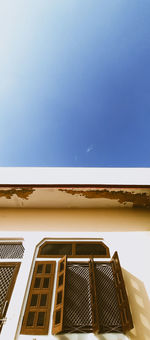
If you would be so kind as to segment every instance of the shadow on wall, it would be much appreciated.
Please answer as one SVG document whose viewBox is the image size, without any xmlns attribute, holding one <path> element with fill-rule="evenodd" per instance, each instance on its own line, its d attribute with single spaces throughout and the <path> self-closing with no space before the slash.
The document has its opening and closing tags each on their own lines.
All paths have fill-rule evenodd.
<svg viewBox="0 0 150 340">
<path fill-rule="evenodd" d="M 150 340 L 150 301 L 144 286 L 143 282 L 138 279 L 130 273 L 123 269 L 123 274 L 125 281 L 129 298 L 129 301 L 131 309 L 133 319 L 134 329 L 128 332 L 127 336 L 128 335 L 129 339 L 134 340 Z"/>
</svg>

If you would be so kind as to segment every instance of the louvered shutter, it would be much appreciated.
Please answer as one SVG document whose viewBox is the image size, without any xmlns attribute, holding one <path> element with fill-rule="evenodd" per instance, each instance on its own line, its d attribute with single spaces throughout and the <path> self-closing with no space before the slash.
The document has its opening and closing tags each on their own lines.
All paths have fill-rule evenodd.
<svg viewBox="0 0 150 340">
<path fill-rule="evenodd" d="M 6 263 L 2 262 L 4 263 L 0 263 L 0 331 L 1 331 L 6 315 L 7 310 L 14 286 L 19 269 L 20 265 L 20 263 Z"/>
<path fill-rule="evenodd" d="M 66 264 L 67 258 L 65 255 L 58 263 L 58 270 L 56 287 L 55 304 L 53 316 L 53 321 L 52 334 L 57 334 L 63 331 L 63 323 L 64 305 L 65 286 L 66 274 Z"/>
<path fill-rule="evenodd" d="M 121 317 L 123 332 L 125 333 L 131 329 L 133 328 L 133 323 L 129 305 L 128 299 L 126 291 L 123 277 L 119 260 L 118 254 L 119 253 L 115 252 L 112 258 L 113 270 L 116 288 L 117 290 L 117 294 L 119 306 Z"/>
<path fill-rule="evenodd" d="M 32 279 L 29 294 L 26 307 L 24 316 L 21 330 L 21 334 L 44 335 L 48 334 L 50 314 L 52 297 L 54 277 L 55 267 L 55 261 L 36 261 Z"/>
<path fill-rule="evenodd" d="M 95 275 L 94 262 L 92 258 L 89 263 L 90 278 L 91 292 L 91 301 L 92 307 L 93 323 L 93 332 L 97 332 L 99 327 L 98 324 L 98 311 L 97 304 L 96 287 Z"/>
</svg>

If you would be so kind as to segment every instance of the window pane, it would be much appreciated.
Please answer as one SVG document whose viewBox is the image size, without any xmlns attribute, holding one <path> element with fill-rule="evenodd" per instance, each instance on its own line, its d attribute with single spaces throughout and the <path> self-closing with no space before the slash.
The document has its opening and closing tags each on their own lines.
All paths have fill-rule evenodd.
<svg viewBox="0 0 150 340">
<path fill-rule="evenodd" d="M 61 303 L 62 301 L 62 291 L 60 291 L 57 296 L 57 305 Z"/>
<path fill-rule="evenodd" d="M 41 295 L 40 306 L 46 306 L 47 296 L 47 294 L 43 294 Z"/>
<path fill-rule="evenodd" d="M 36 312 L 29 312 L 27 320 L 27 326 L 33 326 L 34 319 L 35 313 Z"/>
<path fill-rule="evenodd" d="M 60 272 L 64 270 L 64 262 L 61 262 L 60 265 Z"/>
<path fill-rule="evenodd" d="M 77 243 L 76 246 L 76 255 L 106 255 L 106 249 L 102 244 L 86 243 Z"/>
<path fill-rule="evenodd" d="M 34 288 L 39 288 L 40 286 L 41 278 L 37 278 L 35 279 Z"/>
<path fill-rule="evenodd" d="M 46 264 L 45 273 L 48 273 L 46 274 L 51 273 L 51 264 Z"/>
<path fill-rule="evenodd" d="M 61 315 L 61 310 L 60 310 L 56 312 L 56 315 L 55 324 L 59 324 L 60 323 Z"/>
<path fill-rule="evenodd" d="M 44 324 L 44 322 L 45 312 L 39 312 L 38 315 L 37 326 L 43 326 Z"/>
<path fill-rule="evenodd" d="M 44 278 L 43 284 L 43 288 L 48 288 L 49 284 L 49 278 Z"/>
<path fill-rule="evenodd" d="M 33 294 L 31 299 L 31 303 L 30 306 L 36 306 L 37 304 L 38 295 L 37 294 Z"/>
<path fill-rule="evenodd" d="M 62 243 L 57 243 L 49 244 L 50 243 L 46 244 L 41 250 L 41 253 L 39 254 L 44 255 L 71 255 L 72 253 L 72 244 L 64 243 L 60 244 Z"/>
<path fill-rule="evenodd" d="M 37 273 L 42 273 L 43 265 L 41 264 L 39 265 L 38 265 L 37 269 Z"/>
<path fill-rule="evenodd" d="M 61 286 L 63 283 L 63 275 L 62 275 L 59 277 L 59 281 L 58 286 Z"/>
</svg>

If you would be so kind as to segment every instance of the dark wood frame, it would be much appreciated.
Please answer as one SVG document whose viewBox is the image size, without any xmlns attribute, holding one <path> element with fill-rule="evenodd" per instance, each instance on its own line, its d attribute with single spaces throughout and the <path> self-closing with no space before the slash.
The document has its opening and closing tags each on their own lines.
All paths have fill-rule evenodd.
<svg viewBox="0 0 150 340">
<path fill-rule="evenodd" d="M 12 294 L 14 287 L 17 277 L 18 272 L 21 264 L 20 262 L 0 262 L 0 267 L 14 267 L 14 269 L 12 277 L 7 293 L 5 300 L 6 302 L 7 300 L 7 304 L 3 315 L 0 314 L 0 318 L 5 318 L 9 304 Z M 1 332 L 3 325 L 1 322 L 0 332 Z"/>
<path fill-rule="evenodd" d="M 52 297 L 54 281 L 54 277 L 56 264 L 56 261 L 36 261 L 35 264 L 31 283 L 25 310 L 20 334 L 35 335 L 46 335 L 48 334 L 49 326 L 50 313 L 51 309 Z M 46 317 L 45 323 L 43 326 L 39 327 L 28 327 L 26 324 L 28 316 L 28 315 L 30 311 L 32 312 L 36 312 L 37 314 L 40 312 L 44 312 L 46 313 Z M 46 308 L 41 308 L 38 306 L 30 306 L 31 299 L 33 294 L 41 295 L 42 293 L 48 295 L 48 299 L 47 304 L 48 305 L 44 306 Z M 44 279 L 46 277 L 51 279 L 50 286 L 47 288 L 35 288 L 34 285 L 35 279 L 38 278 Z M 37 266 L 41 264 L 51 264 L 52 266 L 52 271 L 49 273 L 37 273 Z M 39 296 L 38 299 L 39 300 Z M 39 301 L 38 302 L 39 305 Z"/>
<path fill-rule="evenodd" d="M 62 240 L 64 241 L 45 241 L 39 248 L 37 257 L 40 258 L 60 258 L 65 256 L 64 254 L 62 255 L 45 255 L 41 254 L 41 251 L 43 247 L 47 244 L 56 244 L 54 243 L 61 244 L 71 244 L 72 246 L 72 255 L 67 255 L 68 258 L 110 258 L 110 254 L 108 246 L 105 245 L 104 242 L 100 241 L 84 241 L 86 242 L 78 241 L 66 241 Z M 87 244 L 102 244 L 106 250 L 106 255 L 76 255 L 76 245 L 77 243 Z"/>
</svg>

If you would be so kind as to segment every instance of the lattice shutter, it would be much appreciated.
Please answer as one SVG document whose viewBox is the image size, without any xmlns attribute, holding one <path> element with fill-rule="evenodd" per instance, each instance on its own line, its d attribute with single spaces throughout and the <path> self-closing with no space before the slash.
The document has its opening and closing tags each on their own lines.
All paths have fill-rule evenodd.
<svg viewBox="0 0 150 340">
<path fill-rule="evenodd" d="M 95 262 L 94 265 L 95 270 L 96 286 L 97 301 L 98 313 L 99 329 L 99 333 L 118 332 L 122 332 L 122 326 L 119 307 L 118 304 L 117 293 L 115 285 L 113 271 L 112 267 L 112 263 L 108 262 Z"/>
<path fill-rule="evenodd" d="M 20 265 L 20 263 L 1 263 L 0 266 L 0 319 L 2 320 L 5 318 L 9 303 L 11 297 L 15 282 L 18 272 Z M 0 321 L 0 332 L 1 330 L 3 325 L 3 321 Z"/>
<path fill-rule="evenodd" d="M 35 265 L 28 298 L 25 312 L 22 325 L 21 333 L 24 334 L 39 335 L 43 335 L 48 334 L 50 314 L 52 296 L 53 288 L 54 277 L 55 267 L 55 261 L 37 261 Z"/>
<path fill-rule="evenodd" d="M 98 313 L 97 302 L 96 287 L 95 272 L 94 263 L 93 259 L 91 259 L 89 264 L 90 276 L 91 293 L 92 312 L 93 316 L 93 332 L 97 332 L 99 327 L 98 324 L 98 320 L 99 318 Z"/>
<path fill-rule="evenodd" d="M 113 262 L 112 261 L 113 267 L 113 268 L 115 283 L 117 291 L 118 302 L 121 316 L 123 332 L 126 333 L 126 331 L 127 331 L 133 328 L 133 323 L 129 305 L 128 299 L 126 291 L 123 277 L 119 260 L 118 254 L 119 253 L 115 252 L 112 258 Z"/>
<path fill-rule="evenodd" d="M 7 257 L 7 259 L 11 258 L 13 259 L 18 258 L 22 258 L 24 253 L 24 248 L 22 244 L 23 243 L 0 243 L 0 258 L 2 259 L 6 259 Z"/>
<path fill-rule="evenodd" d="M 57 282 L 56 287 L 55 304 L 53 317 L 53 321 L 52 334 L 57 334 L 63 331 L 63 323 L 64 305 L 65 286 L 66 274 L 66 264 L 67 258 L 65 255 L 58 263 L 58 267 Z"/>
<path fill-rule="evenodd" d="M 90 277 L 89 266 L 89 262 L 67 262 L 65 293 L 64 309 L 63 328 L 63 333 L 87 333 L 93 331 L 93 316 L 92 309 Z"/>
</svg>

